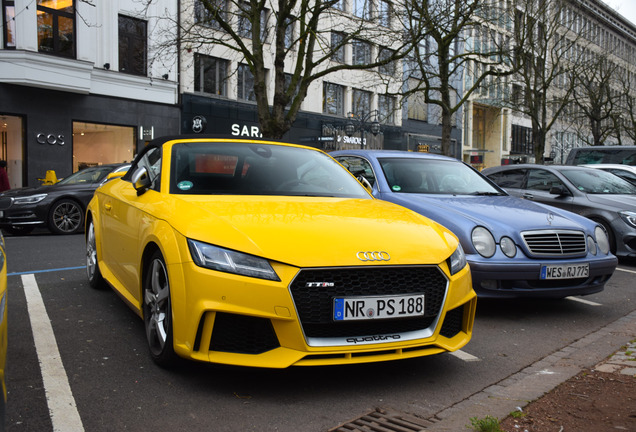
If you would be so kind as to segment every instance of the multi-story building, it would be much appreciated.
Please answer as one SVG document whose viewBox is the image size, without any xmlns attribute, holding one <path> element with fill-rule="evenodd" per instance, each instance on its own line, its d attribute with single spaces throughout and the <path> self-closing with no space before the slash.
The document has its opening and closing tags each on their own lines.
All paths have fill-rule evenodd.
<svg viewBox="0 0 636 432">
<path fill-rule="evenodd" d="M 566 44 L 564 38 L 549 39 L 547 26 L 553 25 L 534 19 L 534 34 L 527 37 L 545 38 L 550 52 L 544 66 L 556 70 L 569 62 L 582 61 L 580 69 L 591 67 L 596 57 L 605 56 L 612 65 L 617 77 L 633 77 L 636 72 L 636 26 L 600 0 L 571 0 L 548 13 L 558 13 L 546 19 L 555 19 L 562 27 L 559 32 L 569 38 Z M 466 105 L 464 110 L 463 153 L 464 160 L 473 162 L 479 168 L 507 163 L 524 162 L 536 162 L 531 118 L 515 108 L 514 103 L 522 103 L 526 91 L 519 79 L 514 76 L 487 80 Z M 570 103 L 557 115 L 548 109 L 548 119 L 557 118 L 546 137 L 544 156 L 546 161 L 563 162 L 570 148 L 591 143 L 589 123 L 572 98 L 581 96 L 570 95 Z M 524 11 L 514 7 L 512 0 L 499 0 L 499 11 L 509 11 L 501 19 L 489 21 L 487 33 L 475 28 L 472 37 L 473 44 L 486 44 L 491 37 L 513 45 L 515 26 L 521 23 L 527 28 L 529 23 L 523 20 Z M 550 109 L 557 107 L 560 94 L 571 74 L 567 73 L 557 74 L 548 88 L 541 88 L 539 92 L 556 101 Z M 474 69 L 468 69 L 465 80 L 470 82 L 473 78 Z M 621 85 L 619 79 L 615 79 L 612 92 L 618 92 Z M 621 144 L 632 144 L 631 138 L 624 138 Z M 617 143 L 610 135 L 605 143 Z M 636 97 L 636 88 L 630 96 Z"/>
<path fill-rule="evenodd" d="M 167 12 L 177 17 L 177 1 L 162 0 L 145 3 L 132 0 L 120 0 L 91 2 L 76 0 L 0 0 L 2 24 L 0 35 L 0 159 L 7 160 L 11 187 L 37 185 L 47 170 L 55 170 L 58 177 L 63 177 L 84 166 L 107 163 L 130 161 L 142 145 L 154 136 L 179 133 L 177 47 L 169 42 L 176 39 L 176 26 L 157 18 Z"/>
<path fill-rule="evenodd" d="M 440 133 L 439 118 L 429 114 L 426 104 L 413 102 L 408 109 L 401 109 L 401 100 L 394 94 L 399 93 L 403 80 L 400 62 L 367 70 L 345 70 L 328 74 L 312 83 L 295 122 L 284 138 L 289 141 L 326 149 L 365 146 L 371 148 L 415 149 L 419 145 L 438 146 Z M 238 137 L 258 137 L 261 133 L 259 126 L 253 89 L 254 79 L 241 54 L 220 44 L 199 44 L 186 41 L 182 47 L 180 68 L 182 99 L 182 133 L 201 132 L 230 135 Z M 324 41 L 337 43 L 342 35 L 337 29 L 357 26 L 362 21 L 363 26 L 388 29 L 399 26 L 393 5 L 387 1 L 344 0 L 334 5 L 335 14 L 326 13 L 320 22 L 320 32 Z M 385 48 L 374 39 L 351 41 L 317 68 L 325 68 L 338 63 L 352 65 L 370 63 L 381 55 Z M 198 0 L 181 1 L 181 19 L 184 27 L 201 34 L 210 31 L 222 32 Z M 263 10 L 261 16 L 261 28 L 273 30 L 276 11 Z M 271 91 L 274 87 L 273 55 L 266 58 L 266 84 Z M 262 39 L 266 50 L 273 51 L 273 31 L 263 32 Z M 225 8 L 222 13 L 233 14 L 240 1 L 220 2 Z M 247 41 L 250 28 L 240 29 L 246 23 L 238 17 L 234 22 L 237 32 L 244 32 Z M 298 29 L 289 26 L 290 40 Z M 455 130 L 454 137 L 458 141 L 462 134 Z M 285 64 L 290 74 L 293 61 Z"/>
</svg>

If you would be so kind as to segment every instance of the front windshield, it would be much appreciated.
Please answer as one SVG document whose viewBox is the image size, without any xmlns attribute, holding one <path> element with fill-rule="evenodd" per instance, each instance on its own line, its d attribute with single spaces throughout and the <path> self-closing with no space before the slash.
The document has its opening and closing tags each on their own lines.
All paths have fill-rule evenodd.
<svg viewBox="0 0 636 432">
<path fill-rule="evenodd" d="M 77 184 L 89 184 L 98 183 L 105 179 L 107 175 L 113 171 L 112 166 L 97 166 L 95 167 L 85 168 L 85 169 L 78 171 L 71 175 L 58 182 L 58 184 L 74 185 Z"/>
<path fill-rule="evenodd" d="M 506 195 L 491 184 L 484 176 L 459 161 L 416 158 L 381 158 L 379 160 L 390 188 L 393 192 L 406 193 L 435 194 L 470 195 Z"/>
<path fill-rule="evenodd" d="M 591 169 L 562 170 L 562 174 L 581 192 L 592 194 L 636 194 L 636 186 L 613 174 L 601 170 Z"/>
<path fill-rule="evenodd" d="M 304 148 L 260 143 L 220 142 L 176 143 L 172 149 L 171 176 L 170 192 L 176 194 L 211 194 L 325 196 L 342 197 L 371 198 L 364 188 L 341 166 L 325 153 Z"/>
</svg>

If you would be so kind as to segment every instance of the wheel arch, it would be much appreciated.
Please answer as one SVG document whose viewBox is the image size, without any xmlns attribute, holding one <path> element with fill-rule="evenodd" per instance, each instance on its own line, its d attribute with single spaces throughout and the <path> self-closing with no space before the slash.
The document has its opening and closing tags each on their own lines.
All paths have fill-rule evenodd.
<svg viewBox="0 0 636 432">
<path fill-rule="evenodd" d="M 614 232 L 610 221 L 601 215 L 592 215 L 588 217 L 590 219 L 603 227 L 607 234 L 610 245 L 610 249 L 611 253 L 616 254 L 617 246 L 616 233 Z"/>
</svg>

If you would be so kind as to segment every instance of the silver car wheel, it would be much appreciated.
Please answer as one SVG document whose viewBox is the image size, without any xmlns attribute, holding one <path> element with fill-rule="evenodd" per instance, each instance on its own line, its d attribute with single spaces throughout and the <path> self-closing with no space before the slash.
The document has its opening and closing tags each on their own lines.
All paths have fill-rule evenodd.
<svg viewBox="0 0 636 432">
<path fill-rule="evenodd" d="M 153 356 L 159 356 L 163 353 L 169 338 L 170 326 L 170 294 L 168 276 L 164 261 L 160 256 L 156 256 L 152 260 L 144 294 L 144 313 L 147 339 Z"/>
</svg>

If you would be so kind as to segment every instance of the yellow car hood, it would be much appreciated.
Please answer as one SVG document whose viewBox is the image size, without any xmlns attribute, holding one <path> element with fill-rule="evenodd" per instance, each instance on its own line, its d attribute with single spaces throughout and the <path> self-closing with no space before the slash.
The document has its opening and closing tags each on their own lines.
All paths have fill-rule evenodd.
<svg viewBox="0 0 636 432">
<path fill-rule="evenodd" d="M 455 236 L 438 224 L 412 211 L 384 201 L 368 199 L 324 198 L 319 197 L 245 196 L 184 196 L 175 197 L 174 206 L 166 213 L 172 213 L 169 219 L 174 228 L 186 237 L 300 267 L 310 267 L 332 265 L 346 265 L 379 264 L 375 262 L 362 262 L 355 255 L 360 251 L 385 251 L 391 256 L 391 260 L 382 264 L 408 264 L 439 263 L 447 259 L 457 247 L 458 242 Z"/>
</svg>

